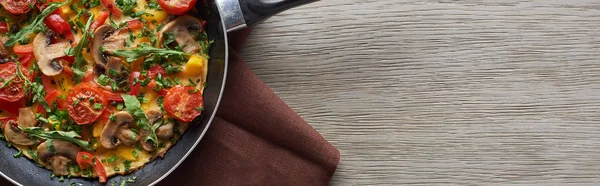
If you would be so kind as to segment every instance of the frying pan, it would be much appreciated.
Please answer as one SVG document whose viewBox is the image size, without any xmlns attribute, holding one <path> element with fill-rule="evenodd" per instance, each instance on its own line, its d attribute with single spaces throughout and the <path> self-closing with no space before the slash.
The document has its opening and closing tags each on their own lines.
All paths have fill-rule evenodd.
<svg viewBox="0 0 600 186">
<path fill-rule="evenodd" d="M 208 64 L 207 87 L 204 91 L 204 114 L 193 121 L 190 127 L 176 144 L 166 154 L 165 158 L 159 158 L 131 174 L 124 176 L 113 176 L 106 182 L 110 184 L 115 181 L 120 184 L 122 180 L 136 176 L 138 180 L 127 185 L 154 185 L 164 178 L 181 164 L 203 137 L 215 115 L 221 98 L 226 79 L 228 62 L 228 54 L 227 33 L 257 24 L 269 17 L 287 9 L 304 4 L 312 2 L 317 0 L 208 0 L 206 4 L 201 0 L 196 3 L 196 10 L 202 10 L 191 13 L 196 16 L 200 16 L 207 21 L 206 29 L 209 39 L 215 40 L 209 53 L 211 57 Z M 50 180 L 51 171 L 36 166 L 33 162 L 26 158 L 15 158 L 11 156 L 17 152 L 14 148 L 0 147 L 0 175 L 16 185 L 43 185 L 47 186 L 60 185 L 67 185 L 72 182 L 81 185 L 103 185 L 95 179 L 74 178 L 68 179 L 60 183 L 57 178 Z M 5 146 L 6 142 L 0 140 L 0 146 Z"/>
</svg>

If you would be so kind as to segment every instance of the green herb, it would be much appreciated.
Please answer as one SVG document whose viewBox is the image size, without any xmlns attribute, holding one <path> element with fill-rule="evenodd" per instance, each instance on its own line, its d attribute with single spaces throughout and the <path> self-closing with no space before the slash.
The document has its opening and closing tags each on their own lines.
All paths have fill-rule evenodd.
<svg viewBox="0 0 600 186">
<path fill-rule="evenodd" d="M 105 86 L 109 83 L 111 79 L 107 76 L 103 74 L 102 74 L 98 77 L 98 81 L 97 81 L 100 85 Z"/>
<path fill-rule="evenodd" d="M 77 105 L 80 101 L 78 99 L 73 102 L 73 106 L 77 106 Z"/>
<path fill-rule="evenodd" d="M 31 136 L 36 137 L 47 140 L 49 139 L 62 140 L 69 142 L 84 148 L 89 151 L 93 151 L 93 150 L 88 142 L 84 140 L 80 140 L 81 136 L 74 131 L 64 132 L 66 131 L 43 131 L 45 130 L 39 127 L 19 127 L 22 131 L 30 135 Z"/>
<path fill-rule="evenodd" d="M 155 132 L 155 128 L 151 127 L 149 121 L 144 112 L 141 108 L 141 105 L 138 99 L 134 96 L 123 94 L 121 96 L 124 100 L 125 106 L 125 110 L 131 114 L 137 121 L 137 126 L 142 129 L 144 129 L 150 131 L 150 134 L 143 140 L 146 141 L 150 140 L 154 145 L 158 145 L 158 140 Z"/>
<path fill-rule="evenodd" d="M 139 156 L 138 152 L 136 152 L 138 151 L 134 149 L 132 152 L 132 155 L 136 158 L 140 157 Z"/>
<path fill-rule="evenodd" d="M 90 8 L 92 8 L 100 5 L 100 0 L 94 0 L 92 1 L 88 4 Z"/>
<path fill-rule="evenodd" d="M 44 19 L 58 8 L 71 2 L 71 0 L 68 0 L 62 3 L 49 3 L 46 9 L 43 10 L 40 14 L 36 16 L 30 24 L 22 28 L 20 31 L 13 35 L 9 37 L 7 41 L 3 44 L 6 46 L 12 46 L 17 42 L 28 36 L 30 33 L 34 32 L 35 29 L 39 29 L 44 24 L 43 21 Z"/>
<path fill-rule="evenodd" d="M 188 80 L 190 84 L 190 85 L 195 87 L 195 86 L 198 84 L 193 81 L 194 80 L 189 79 Z"/>
<path fill-rule="evenodd" d="M 134 14 L 133 10 L 137 5 L 137 1 L 135 0 L 116 0 L 115 3 L 119 9 L 121 9 L 125 15 L 129 15 Z"/>
<path fill-rule="evenodd" d="M 118 91 L 118 87 L 116 82 L 112 82 L 111 86 L 111 90 L 114 92 Z"/>
<path fill-rule="evenodd" d="M 156 0 L 152 0 L 147 3 L 149 4 L 147 4 L 150 9 L 152 9 L 162 11 L 162 9 Z"/>
<path fill-rule="evenodd" d="M 2 86 L 0 86 L 0 90 L 2 88 L 4 88 L 10 85 L 14 79 L 14 78 L 18 76 L 16 74 L 12 76 L 7 80 L 3 82 L 5 83 L 2 84 Z"/>
<path fill-rule="evenodd" d="M 109 74 L 113 76 L 118 76 L 118 72 L 117 71 L 113 69 L 109 69 Z"/>
<path fill-rule="evenodd" d="M 151 54 L 154 55 L 167 57 L 172 56 L 176 56 L 181 57 L 191 55 L 184 52 L 173 50 L 161 48 L 157 48 L 150 46 L 146 44 L 140 44 L 135 48 L 127 50 L 115 50 L 113 54 L 117 56 L 125 57 L 127 62 L 132 62 L 140 58 Z"/>
<path fill-rule="evenodd" d="M 123 161 L 124 167 L 126 172 L 130 170 L 131 164 L 132 162 L 128 160 L 124 160 L 126 161 Z"/>
<path fill-rule="evenodd" d="M 52 142 L 52 139 L 48 139 L 44 142 L 46 143 L 46 148 L 47 146 L 48 151 L 54 154 L 56 152 L 54 146 Z"/>
<path fill-rule="evenodd" d="M 202 107 L 197 107 L 196 110 L 199 111 L 204 111 L 204 108 Z"/>
<path fill-rule="evenodd" d="M 47 112 L 51 112 L 51 109 L 45 99 L 45 93 L 43 85 L 41 85 L 41 83 L 36 82 L 32 82 L 26 77 L 24 75 L 21 70 L 21 65 L 17 61 L 16 73 L 17 77 L 18 77 L 22 80 L 24 80 L 24 85 L 25 95 L 28 96 L 32 96 L 32 103 L 36 101 L 40 103 L 45 110 Z"/>
<path fill-rule="evenodd" d="M 94 17 L 90 16 L 87 21 L 85 28 L 83 29 L 83 33 L 81 38 L 76 47 L 71 50 L 69 50 L 69 52 L 68 56 L 75 56 L 74 62 L 72 66 L 72 69 L 74 73 L 73 78 L 74 81 L 78 83 L 81 82 L 82 79 L 85 74 L 87 63 L 83 55 L 83 51 L 84 47 L 87 47 L 89 42 L 93 36 L 91 32 L 89 32 L 89 28 L 92 22 Z"/>
<path fill-rule="evenodd" d="M 15 158 L 19 158 L 23 156 L 23 153 L 21 149 L 19 149 L 17 153 L 13 154 L 14 159 Z"/>
<path fill-rule="evenodd" d="M 123 110 L 124 106 L 122 103 L 118 103 L 116 107 L 117 110 Z"/>
<path fill-rule="evenodd" d="M 169 48 L 168 45 L 169 45 L 175 41 L 175 39 L 174 32 L 167 32 L 163 33 L 163 47 L 165 48 Z"/>
<path fill-rule="evenodd" d="M 182 70 L 179 67 L 171 65 L 170 65 L 166 67 L 165 70 L 167 74 L 176 74 L 180 72 Z"/>
<path fill-rule="evenodd" d="M 112 156 L 108 158 L 107 161 L 109 163 L 111 163 L 117 160 L 119 158 L 116 156 Z"/>
<path fill-rule="evenodd" d="M 97 110 L 101 110 L 103 107 L 104 106 L 100 103 L 95 103 L 93 106 L 94 109 Z"/>
<path fill-rule="evenodd" d="M 110 121 L 115 122 L 116 120 L 116 118 L 114 114 L 111 114 L 109 117 L 109 119 Z"/>
</svg>

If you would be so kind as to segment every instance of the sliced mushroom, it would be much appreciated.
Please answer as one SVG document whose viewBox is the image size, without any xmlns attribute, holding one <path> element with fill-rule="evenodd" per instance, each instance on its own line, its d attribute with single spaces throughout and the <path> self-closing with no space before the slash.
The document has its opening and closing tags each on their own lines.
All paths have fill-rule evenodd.
<svg viewBox="0 0 600 186">
<path fill-rule="evenodd" d="M 37 141 L 30 138 L 30 136 L 23 132 L 19 127 L 31 127 L 36 126 L 37 122 L 35 116 L 30 106 L 25 108 L 19 108 L 19 116 L 17 122 L 9 121 L 4 127 L 3 129 L 6 139 L 12 143 L 20 145 L 33 145 L 37 143 Z"/>
<path fill-rule="evenodd" d="M 109 149 L 115 149 L 118 145 L 123 144 L 127 146 L 133 146 L 139 139 L 139 135 L 137 135 L 132 131 L 130 127 L 134 126 L 134 119 L 128 112 L 122 111 L 115 114 L 115 121 L 108 121 L 104 127 L 101 133 L 99 142 L 104 148 Z"/>
<path fill-rule="evenodd" d="M 189 31 L 202 31 L 202 22 L 198 19 L 194 17 L 185 15 L 187 16 L 181 16 L 173 20 L 168 23 L 159 31 L 158 37 L 158 43 L 162 45 L 164 41 L 164 37 L 165 33 L 169 32 L 173 32 L 175 41 L 177 42 L 178 46 L 182 47 L 182 50 L 187 53 L 196 53 L 201 50 L 201 46 L 199 45 Z"/>
<path fill-rule="evenodd" d="M 28 135 L 21 130 L 19 128 L 17 122 L 13 121 L 9 121 L 4 125 L 3 126 L 3 131 L 5 136 L 8 141 L 14 144 L 27 146 L 36 144 L 37 142 L 29 137 L 29 135 Z"/>
<path fill-rule="evenodd" d="M 170 122 L 168 122 L 158 127 L 155 132 L 156 132 L 157 138 L 163 140 L 167 140 L 171 139 L 174 135 L 174 123 Z M 140 132 L 140 142 L 142 146 L 143 149 L 147 151 L 152 151 L 156 150 L 156 144 L 155 144 L 151 141 L 144 141 L 146 138 L 150 133 L 151 132 L 145 129 L 141 129 Z M 155 123 L 163 118 L 163 115 L 161 111 L 154 109 L 146 111 L 146 115 L 148 118 L 151 127 L 155 124 Z"/>
<path fill-rule="evenodd" d="M 109 61 L 107 57 L 104 52 L 111 54 L 116 50 L 125 49 L 125 40 L 127 39 L 127 35 L 123 34 L 119 34 L 119 32 L 115 30 L 109 25 L 105 25 L 98 27 L 94 33 L 94 39 L 91 45 L 91 53 L 94 60 L 98 65 L 105 67 L 108 61 Z M 100 47 L 102 47 L 104 51 L 101 51 Z"/>
<path fill-rule="evenodd" d="M 126 85 L 127 85 L 127 81 L 129 76 L 129 74 L 127 71 L 123 71 L 122 68 L 123 65 L 120 58 L 112 56 L 108 58 L 108 62 L 105 66 L 97 64 L 95 65 L 93 73 L 94 73 L 94 81 L 102 88 L 108 90 L 112 90 L 112 83 L 105 85 L 101 85 L 99 82 L 99 78 L 101 75 L 105 75 L 111 79 L 113 81 L 117 83 L 117 88 L 121 88 Z M 116 72 L 116 75 L 110 72 L 112 71 Z"/>
<path fill-rule="evenodd" d="M 174 123 L 169 121 L 169 122 L 160 126 L 156 129 L 156 134 L 159 139 L 164 140 L 168 140 L 174 137 L 174 128 L 175 124 Z"/>
<path fill-rule="evenodd" d="M 54 59 L 65 56 L 65 50 L 71 46 L 67 41 L 62 41 L 54 44 L 50 44 L 52 34 L 47 34 L 43 32 L 39 32 L 35 37 L 33 41 L 33 52 L 36 59 L 39 67 L 43 74 L 50 76 L 54 76 L 59 74 L 63 70 L 63 66 L 60 62 Z"/>
<path fill-rule="evenodd" d="M 41 144 L 37 147 L 37 151 L 38 157 L 42 164 L 48 166 L 52 169 L 55 174 L 60 176 L 69 174 L 68 165 L 76 162 L 77 153 L 81 151 L 82 149 L 75 145 L 69 142 L 61 140 L 51 140 L 52 145 L 53 149 L 52 153 L 48 147 L 47 141 Z"/>
</svg>

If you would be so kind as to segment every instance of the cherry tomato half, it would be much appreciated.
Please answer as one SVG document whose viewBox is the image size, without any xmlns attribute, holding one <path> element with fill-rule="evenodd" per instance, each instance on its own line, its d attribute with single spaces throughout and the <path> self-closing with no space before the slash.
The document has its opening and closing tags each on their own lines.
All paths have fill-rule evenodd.
<svg viewBox="0 0 600 186">
<path fill-rule="evenodd" d="M 23 98 L 14 102 L 10 102 L 2 100 L 0 100 L 0 110 L 12 114 L 16 116 L 18 115 L 18 109 L 21 108 L 25 107 L 25 98 Z"/>
<path fill-rule="evenodd" d="M 194 87 L 178 85 L 168 90 L 168 91 L 164 98 L 164 107 L 166 112 L 171 116 L 185 122 L 191 122 L 195 118 L 201 114 L 203 109 L 203 100 L 202 93 Z"/>
<path fill-rule="evenodd" d="M 96 86 L 91 83 L 81 83 L 72 88 L 69 92 L 67 96 L 66 104 L 67 110 L 69 114 L 77 124 L 89 124 L 97 120 L 98 118 L 107 106 L 107 100 L 105 99 L 103 91 Z"/>
<path fill-rule="evenodd" d="M 166 74 L 166 72 L 164 68 L 159 65 L 155 65 L 147 71 L 147 77 L 151 79 L 153 79 L 159 75 L 160 73 L 163 78 Z"/>
<path fill-rule="evenodd" d="M 167 12 L 171 14 L 180 15 L 184 14 L 191 9 L 195 5 L 196 1 L 197 0 L 158 0 L 159 5 Z"/>
<path fill-rule="evenodd" d="M 0 100 L 11 102 L 17 101 L 25 96 L 25 89 L 24 91 L 25 80 L 19 78 L 16 74 L 17 64 L 12 62 L 8 62 L 10 63 L 0 64 L 0 78 L 4 79 L 0 84 Z M 20 68 L 23 75 L 29 79 L 31 78 L 27 69 L 25 68 Z"/>
<path fill-rule="evenodd" d="M 29 6 L 31 5 L 35 5 L 36 4 L 36 0 L 0 0 L 0 4 L 9 12 L 13 14 L 22 14 L 26 13 L 32 9 L 30 8 L 34 6 Z"/>
<path fill-rule="evenodd" d="M 102 4 L 112 13 L 112 15 L 116 16 L 120 16 L 122 15 L 122 11 L 117 7 L 114 0 L 101 0 Z"/>
<path fill-rule="evenodd" d="M 76 161 L 78 164 L 80 168 L 84 169 L 89 167 L 93 167 L 94 171 L 95 171 L 99 178 L 99 182 L 104 183 L 106 182 L 107 178 L 106 171 L 100 160 L 88 152 L 81 151 L 80 153 L 79 151 L 76 157 Z"/>
<path fill-rule="evenodd" d="M 63 34 L 68 31 L 70 31 L 70 25 L 58 14 L 52 13 L 54 14 L 52 14 L 45 18 L 44 23 L 50 28 L 54 31 L 59 34 Z"/>
</svg>

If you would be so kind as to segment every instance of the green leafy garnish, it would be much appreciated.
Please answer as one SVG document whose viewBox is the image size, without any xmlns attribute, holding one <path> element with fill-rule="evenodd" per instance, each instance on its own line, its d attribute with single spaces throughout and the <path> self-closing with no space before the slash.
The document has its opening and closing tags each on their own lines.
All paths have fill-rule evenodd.
<svg viewBox="0 0 600 186">
<path fill-rule="evenodd" d="M 12 46 L 17 42 L 28 36 L 29 34 L 33 32 L 37 29 L 44 25 L 43 20 L 49 15 L 57 9 L 62 6 L 67 4 L 71 2 L 71 0 L 68 0 L 62 3 L 49 3 L 47 8 L 43 10 L 40 14 L 36 16 L 30 24 L 22 28 L 20 31 L 13 35 L 9 37 L 9 39 L 3 44 L 6 46 Z"/>
<path fill-rule="evenodd" d="M 140 58 L 151 54 L 154 55 L 169 57 L 170 56 L 177 56 L 181 57 L 186 56 L 190 56 L 190 54 L 180 51 L 168 49 L 161 48 L 157 48 L 150 46 L 146 44 L 140 44 L 142 45 L 138 45 L 136 48 L 125 50 L 115 50 L 113 54 L 117 56 L 125 57 L 127 62 L 132 62 Z"/>
<path fill-rule="evenodd" d="M 93 35 L 90 31 L 89 33 L 89 28 L 91 24 L 93 21 L 93 16 L 90 16 L 83 31 L 83 34 L 77 46 L 70 50 L 68 50 L 67 55 L 70 56 L 74 56 L 74 62 L 72 66 L 72 69 L 74 73 L 73 78 L 74 81 L 78 83 L 81 82 L 82 79 L 85 74 L 87 63 L 82 53 L 83 53 L 83 49 L 88 46 L 89 42 L 93 36 Z"/>
<path fill-rule="evenodd" d="M 31 136 L 40 138 L 46 140 L 61 140 L 69 142 L 79 146 L 89 151 L 93 151 L 93 149 L 89 143 L 90 142 L 76 138 L 81 138 L 81 136 L 74 131 L 64 132 L 66 131 L 45 131 L 40 127 L 19 127 L 22 131 L 30 135 Z"/>
<path fill-rule="evenodd" d="M 149 141 L 153 142 L 156 147 L 158 147 L 158 140 L 155 132 L 155 128 L 151 126 L 150 125 L 149 121 L 144 112 L 141 108 L 141 105 L 137 97 L 129 95 L 123 94 L 120 96 L 123 98 L 125 106 L 125 110 L 131 114 L 137 121 L 137 126 L 142 129 L 150 131 L 149 135 L 143 140 L 146 141 L 150 140 Z"/>
</svg>

